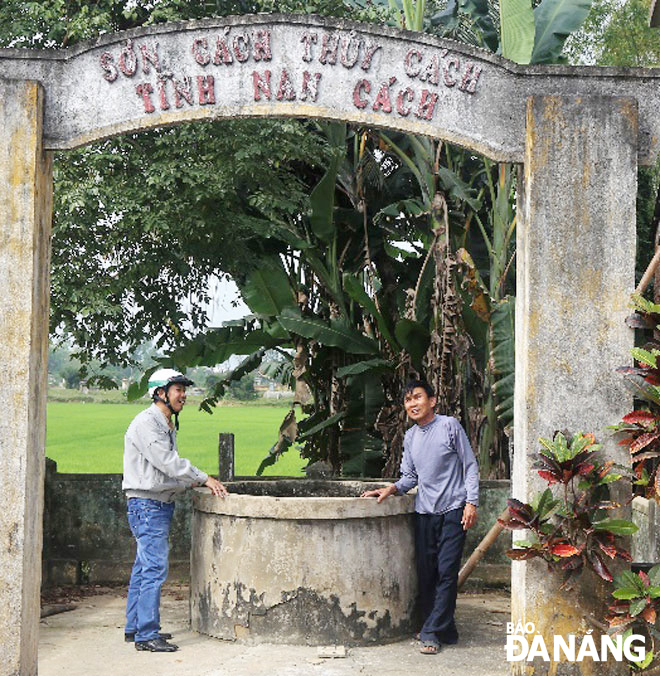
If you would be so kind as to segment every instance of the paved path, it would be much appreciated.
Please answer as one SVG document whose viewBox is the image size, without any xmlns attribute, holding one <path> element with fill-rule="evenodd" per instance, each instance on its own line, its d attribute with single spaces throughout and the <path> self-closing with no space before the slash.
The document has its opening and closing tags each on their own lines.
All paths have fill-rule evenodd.
<svg viewBox="0 0 660 676">
<path fill-rule="evenodd" d="M 502 593 L 459 595 L 457 619 L 461 640 L 458 645 L 445 647 L 438 656 L 425 656 L 418 652 L 417 642 L 410 639 L 389 645 L 349 649 L 347 657 L 340 659 L 321 659 L 315 647 L 274 645 L 246 645 L 212 639 L 189 631 L 187 589 L 168 588 L 163 596 L 161 613 L 164 629 L 172 631 L 181 650 L 170 654 L 155 654 L 135 651 L 132 645 L 123 643 L 122 623 L 126 589 L 111 590 L 104 594 L 83 598 L 75 610 L 44 618 L 41 623 L 39 649 L 39 676 L 134 676 L 252 676 L 263 674 L 270 676 L 433 676 L 497 676 L 511 673 L 505 659 L 505 622 L 509 621 L 509 597 Z"/>
</svg>

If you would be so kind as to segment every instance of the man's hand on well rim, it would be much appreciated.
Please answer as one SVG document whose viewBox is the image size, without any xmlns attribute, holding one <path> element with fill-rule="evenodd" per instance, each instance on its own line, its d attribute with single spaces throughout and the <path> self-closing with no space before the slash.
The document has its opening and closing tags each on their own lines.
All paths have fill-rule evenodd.
<svg viewBox="0 0 660 676">
<path fill-rule="evenodd" d="M 223 498 L 227 496 L 228 492 L 226 488 L 223 484 L 213 477 L 209 475 L 207 480 L 204 485 L 210 489 L 213 495 Z"/>
<path fill-rule="evenodd" d="M 384 487 L 363 492 L 360 497 L 377 497 L 377 503 L 381 503 L 384 499 L 391 495 L 396 493 L 396 488 L 394 484 L 390 484 L 389 486 Z"/>
</svg>

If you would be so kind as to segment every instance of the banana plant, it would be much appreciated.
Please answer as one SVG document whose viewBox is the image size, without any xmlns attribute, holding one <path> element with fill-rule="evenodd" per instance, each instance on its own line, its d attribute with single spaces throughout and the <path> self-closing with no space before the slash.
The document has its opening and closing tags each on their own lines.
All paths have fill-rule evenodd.
<svg viewBox="0 0 660 676">
<path fill-rule="evenodd" d="M 486 298 L 481 316 L 487 318 L 487 356 L 485 369 L 483 414 L 478 443 L 481 469 L 486 475 L 493 463 L 502 462 L 502 453 L 498 446 L 499 430 L 506 430 L 513 425 L 514 336 L 514 317 L 515 297 L 507 290 L 507 278 L 511 279 L 514 268 L 514 240 L 516 219 L 514 210 L 516 169 L 507 163 L 494 168 L 490 161 L 483 158 L 484 187 L 490 207 L 487 217 L 475 210 L 474 217 L 488 252 L 488 284 L 474 284 L 475 298 Z M 498 44 L 493 45 L 490 26 L 485 18 L 487 3 L 449 2 L 446 8 L 431 17 L 431 27 L 439 34 L 470 42 L 496 51 L 506 58 L 522 64 L 558 62 L 562 60 L 561 53 L 566 38 L 582 25 L 590 9 L 591 0 L 544 0 L 533 9 L 531 0 L 499 0 L 500 31 Z M 484 328 L 473 321 L 471 333 L 476 344 L 485 342 L 479 338 Z M 473 268 L 471 277 L 480 279 L 486 275 Z"/>
<path fill-rule="evenodd" d="M 384 407 L 392 406 L 392 396 L 388 397 L 401 355 L 415 350 L 417 335 L 401 329 L 397 307 L 403 306 L 403 289 L 414 284 L 415 269 L 400 263 L 387 242 L 406 236 L 396 225 L 373 221 L 373 214 L 382 208 L 383 170 L 373 151 L 373 138 L 339 124 L 318 125 L 332 151 L 325 172 L 310 193 L 309 213 L 286 224 L 273 225 L 278 244 L 270 254 L 261 254 L 259 265 L 237 280 L 243 298 L 253 313 L 252 322 L 218 330 L 213 337 L 200 337 L 187 354 L 172 354 L 173 359 L 210 363 L 227 353 L 212 341 L 230 341 L 235 345 L 242 330 L 246 344 L 238 351 L 248 355 L 244 363 L 252 365 L 265 348 L 280 350 L 291 363 L 291 383 L 296 392 L 292 408 L 283 421 L 276 440 L 259 468 L 260 472 L 294 444 L 300 445 L 303 456 L 311 461 L 327 459 L 336 470 L 348 475 L 380 475 L 388 449 L 382 429 L 376 427 Z M 225 381 L 220 381 L 207 401 L 210 406 L 224 393 Z"/>
</svg>

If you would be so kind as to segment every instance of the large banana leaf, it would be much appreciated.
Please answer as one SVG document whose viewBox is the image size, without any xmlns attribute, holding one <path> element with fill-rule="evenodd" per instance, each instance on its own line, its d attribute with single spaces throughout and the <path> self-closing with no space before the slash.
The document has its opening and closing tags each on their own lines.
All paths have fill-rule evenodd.
<svg viewBox="0 0 660 676">
<path fill-rule="evenodd" d="M 534 45 L 535 29 L 534 15 L 531 0 L 500 0 L 499 4 L 501 35 L 501 52 L 502 56 L 517 63 L 526 64 L 530 63 Z"/>
<path fill-rule="evenodd" d="M 330 166 L 323 177 L 313 190 L 310 196 L 311 211 L 310 218 L 310 223 L 312 230 L 318 239 L 327 244 L 331 242 L 335 233 L 334 216 L 334 198 L 336 181 L 339 164 L 339 158 L 335 156 L 331 159 Z"/>
<path fill-rule="evenodd" d="M 346 125 L 342 123 L 329 123 L 321 126 L 334 150 L 329 166 L 323 177 L 310 194 L 311 211 L 309 220 L 312 230 L 317 238 L 326 244 L 331 242 L 335 234 L 334 212 L 336 183 L 340 164 L 345 152 L 346 132 Z"/>
<path fill-rule="evenodd" d="M 345 378 L 343 377 L 358 375 L 369 372 L 374 372 L 378 373 L 391 372 L 394 367 L 393 363 L 387 360 L 380 358 L 373 359 L 362 361 L 342 367 L 338 368 L 336 373 L 338 378 Z"/>
<path fill-rule="evenodd" d="M 494 376 L 493 387 L 498 418 L 505 427 L 510 426 L 513 422 L 514 382 L 515 354 L 514 350 L 515 342 L 514 328 L 515 324 L 515 298 L 510 296 L 494 306 L 491 315 L 491 355 Z"/>
<path fill-rule="evenodd" d="M 329 417 L 310 428 L 305 430 L 303 433 L 298 435 L 297 440 L 301 441 L 331 426 L 339 423 L 345 416 L 345 412 L 341 412 Z"/>
<path fill-rule="evenodd" d="M 356 354 L 377 354 L 379 350 L 376 342 L 359 333 L 343 320 L 339 319 L 334 319 L 327 323 L 320 320 L 304 316 L 299 311 L 292 308 L 287 308 L 277 318 L 284 328 L 290 332 L 303 337 L 314 340 L 323 345 L 333 347 L 338 347 L 349 353 Z"/>
<path fill-rule="evenodd" d="M 376 306 L 375 302 L 369 296 L 366 292 L 360 278 L 351 273 L 344 273 L 343 278 L 344 289 L 352 299 L 365 309 L 375 318 L 381 333 L 394 351 L 400 351 L 400 347 L 392 334 L 389 324 Z"/>
<path fill-rule="evenodd" d="M 171 364 L 188 367 L 197 366 L 214 366 L 227 360 L 233 355 L 251 354 L 262 347 L 271 348 L 281 344 L 282 340 L 274 338 L 261 329 L 255 327 L 254 320 L 240 320 L 232 325 L 210 330 L 199 334 L 183 346 L 172 351 L 167 358 Z"/>
<path fill-rule="evenodd" d="M 339 284 L 340 278 L 333 271 L 329 269 L 315 250 L 309 250 L 305 252 L 305 261 L 313 271 L 322 285 L 326 288 L 342 312 L 346 317 L 345 299 Z"/>
<path fill-rule="evenodd" d="M 262 262 L 259 267 L 249 273 L 244 283 L 240 285 L 241 294 L 244 301 L 254 314 L 263 317 L 278 315 L 287 306 L 295 302 L 288 277 L 282 266 L 280 259 L 273 257 Z"/>
<path fill-rule="evenodd" d="M 428 348 L 430 341 L 430 335 L 427 329 L 419 323 L 408 319 L 400 319 L 395 328 L 395 334 L 399 342 L 408 353 L 417 369 L 421 371 L 422 360 Z"/>
<path fill-rule="evenodd" d="M 379 222 L 383 216 L 388 216 L 398 218 L 402 213 L 406 213 L 415 216 L 425 213 L 426 209 L 423 203 L 418 198 L 412 198 L 410 199 L 404 199 L 389 205 L 381 209 L 374 217 L 374 222 Z"/>
<path fill-rule="evenodd" d="M 544 0 L 534 9 L 535 31 L 534 46 L 531 57 L 531 63 L 556 63 L 559 59 L 565 42 L 569 35 L 580 28 L 587 17 L 592 5 L 592 0 Z"/>
<path fill-rule="evenodd" d="M 474 190 L 468 184 L 464 182 L 458 174 L 444 166 L 440 165 L 437 173 L 442 187 L 453 197 L 459 200 L 466 202 L 473 210 L 478 211 L 480 207 L 479 201 L 473 196 Z"/>
</svg>

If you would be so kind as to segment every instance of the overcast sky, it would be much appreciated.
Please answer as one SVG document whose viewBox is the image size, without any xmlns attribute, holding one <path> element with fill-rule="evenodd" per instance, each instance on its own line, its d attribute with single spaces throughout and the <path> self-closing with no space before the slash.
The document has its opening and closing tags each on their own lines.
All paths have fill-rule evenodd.
<svg viewBox="0 0 660 676">
<path fill-rule="evenodd" d="M 209 308 L 209 325 L 215 327 L 219 326 L 224 322 L 241 318 L 251 313 L 250 310 L 242 301 L 237 286 L 231 279 L 216 279 L 210 281 L 212 301 Z"/>
</svg>

